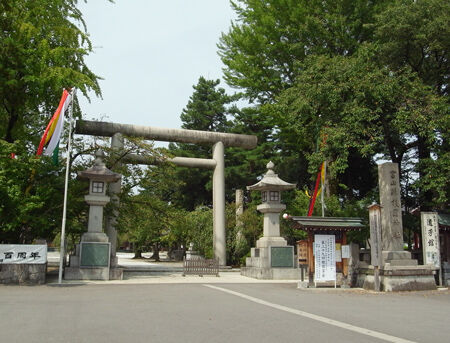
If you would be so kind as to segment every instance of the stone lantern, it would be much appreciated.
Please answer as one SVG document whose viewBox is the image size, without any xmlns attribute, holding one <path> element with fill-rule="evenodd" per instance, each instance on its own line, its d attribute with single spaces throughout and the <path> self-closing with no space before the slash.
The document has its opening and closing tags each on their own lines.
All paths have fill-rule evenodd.
<svg viewBox="0 0 450 343">
<path fill-rule="evenodd" d="M 261 191 L 262 204 L 257 206 L 257 210 L 264 214 L 263 237 L 258 242 L 258 247 L 267 247 L 273 245 L 286 245 L 286 241 L 280 235 L 280 229 L 279 222 L 280 212 L 284 210 L 287 207 L 281 203 L 281 193 L 282 191 L 294 189 L 296 185 L 282 181 L 273 170 L 274 166 L 273 162 L 268 162 L 267 167 L 268 171 L 260 181 L 252 186 L 248 186 L 247 189 L 253 191 Z"/>
<path fill-rule="evenodd" d="M 284 238 L 280 236 L 280 213 L 287 207 L 281 201 L 281 192 L 284 191 L 294 189 L 296 185 L 282 181 L 273 170 L 275 165 L 270 161 L 267 165 L 268 171 L 258 183 L 247 187 L 248 190 L 255 191 L 261 191 L 262 204 L 257 206 L 257 210 L 264 214 L 263 227 L 263 237 L 257 240 L 256 247 L 251 249 L 251 257 L 246 258 L 246 266 L 241 269 L 241 274 L 247 276 L 262 279 L 298 279 L 299 275 L 294 256 L 294 246 L 287 246 L 287 242 Z"/>
<path fill-rule="evenodd" d="M 103 161 L 104 153 L 101 149 L 95 153 L 96 158 L 93 167 L 83 171 L 78 172 L 78 177 L 81 179 L 89 179 L 89 194 L 85 196 L 85 200 L 90 206 L 89 210 L 88 231 L 87 233 L 83 234 L 81 241 L 92 242 L 108 242 L 108 236 L 103 231 L 103 208 L 110 201 L 110 197 L 106 195 L 107 183 L 118 181 L 121 177 L 121 175 L 113 172 L 106 167 Z"/>
<path fill-rule="evenodd" d="M 85 196 L 85 200 L 89 205 L 88 231 L 82 235 L 80 244 L 76 244 L 76 250 L 75 254 L 70 256 L 70 266 L 65 268 L 64 277 L 67 280 L 99 280 L 122 279 L 123 275 L 123 270 L 119 268 L 111 268 L 111 244 L 107 236 L 103 231 L 103 210 L 105 205 L 110 201 L 110 197 L 106 195 L 107 183 L 118 181 L 122 175 L 113 172 L 105 167 L 103 160 L 104 154 L 102 150 L 98 150 L 95 155 L 96 156 L 93 167 L 78 173 L 79 179 L 89 179 L 89 194 Z"/>
</svg>

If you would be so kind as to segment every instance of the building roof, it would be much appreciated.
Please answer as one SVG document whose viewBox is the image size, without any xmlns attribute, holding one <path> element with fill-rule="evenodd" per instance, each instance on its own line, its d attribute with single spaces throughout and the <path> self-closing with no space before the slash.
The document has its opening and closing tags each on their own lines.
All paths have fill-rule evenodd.
<svg viewBox="0 0 450 343">
<path fill-rule="evenodd" d="M 288 183 L 279 178 L 277 174 L 273 171 L 274 163 L 270 161 L 267 165 L 267 172 L 261 180 L 257 183 L 251 186 L 247 186 L 247 190 L 258 190 L 262 191 L 269 190 L 279 190 L 281 191 L 293 189 L 297 186 L 294 184 Z"/>
<path fill-rule="evenodd" d="M 362 222 L 362 218 L 354 217 L 322 217 L 292 216 L 288 218 L 294 221 L 294 227 L 303 230 L 307 231 L 324 230 L 338 230 L 343 231 L 360 230 L 366 226 Z"/>
<path fill-rule="evenodd" d="M 438 221 L 439 229 L 444 230 L 449 230 L 450 232 L 450 214 L 438 213 Z"/>
</svg>

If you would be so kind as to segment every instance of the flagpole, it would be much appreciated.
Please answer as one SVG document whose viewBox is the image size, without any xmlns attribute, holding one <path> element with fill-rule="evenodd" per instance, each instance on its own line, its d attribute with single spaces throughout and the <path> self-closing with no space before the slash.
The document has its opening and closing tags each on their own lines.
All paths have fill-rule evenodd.
<svg viewBox="0 0 450 343">
<path fill-rule="evenodd" d="M 322 217 L 325 217 L 325 209 L 324 196 L 325 190 L 326 172 L 326 161 L 324 161 L 323 164 L 322 172 L 321 177 L 321 197 L 322 213 Z"/>
<path fill-rule="evenodd" d="M 67 204 L 68 183 L 69 175 L 70 162 L 71 144 L 72 128 L 73 114 L 73 104 L 76 91 L 75 87 L 72 92 L 71 106 L 69 112 L 69 133 L 67 149 L 66 156 L 66 167 L 65 180 L 64 195 L 63 210 L 62 227 L 61 234 L 60 257 L 59 270 L 58 283 L 61 284 L 62 282 L 63 264 L 65 253 L 65 228 L 66 224 Z"/>
</svg>

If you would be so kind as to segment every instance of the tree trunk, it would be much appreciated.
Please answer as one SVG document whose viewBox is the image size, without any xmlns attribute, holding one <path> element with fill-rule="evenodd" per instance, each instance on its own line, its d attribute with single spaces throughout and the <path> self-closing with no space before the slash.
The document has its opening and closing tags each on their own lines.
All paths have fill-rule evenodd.
<svg viewBox="0 0 450 343">
<path fill-rule="evenodd" d="M 153 246 L 153 253 L 151 257 L 151 259 L 153 259 L 157 262 L 161 261 L 160 260 L 159 251 L 159 245 L 160 244 L 156 243 Z"/>
<path fill-rule="evenodd" d="M 7 126 L 5 137 L 5 141 L 6 141 L 9 143 L 13 143 L 14 141 L 12 134 L 12 132 L 19 118 L 17 114 L 16 113 L 12 111 L 10 114 Z"/>
<path fill-rule="evenodd" d="M 419 161 L 418 165 L 419 177 L 424 178 L 427 176 L 423 166 L 424 160 L 429 159 L 431 154 L 429 146 L 428 146 L 424 137 L 418 136 L 418 155 Z M 431 206 L 433 198 L 433 194 L 430 190 L 426 191 L 421 190 L 419 196 L 419 204 L 422 211 L 428 211 L 432 210 L 432 206 Z"/>
<path fill-rule="evenodd" d="M 135 257 L 134 255 L 133 259 L 138 259 L 142 258 L 142 250 L 140 249 L 136 249 L 134 253 L 135 253 Z"/>
</svg>

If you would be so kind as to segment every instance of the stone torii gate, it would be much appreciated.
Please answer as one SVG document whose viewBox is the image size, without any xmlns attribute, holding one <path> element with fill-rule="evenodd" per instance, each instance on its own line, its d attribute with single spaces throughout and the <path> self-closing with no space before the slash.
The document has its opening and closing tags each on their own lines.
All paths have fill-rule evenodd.
<svg viewBox="0 0 450 343">
<path fill-rule="evenodd" d="M 111 148 L 118 150 L 124 149 L 123 136 L 136 137 L 150 140 L 172 142 L 202 144 L 212 144 L 212 159 L 177 157 L 166 159 L 178 166 L 214 169 L 213 178 L 213 242 L 214 254 L 221 266 L 226 266 L 225 203 L 224 151 L 224 147 L 239 147 L 252 150 L 257 144 L 257 136 L 237 134 L 180 129 L 170 129 L 154 127 L 123 124 L 95 121 L 77 120 L 75 130 L 76 134 L 111 137 Z M 116 251 L 117 232 L 115 227 L 118 214 L 117 210 L 106 218 L 106 232 L 111 243 L 111 262 L 112 266 L 117 264 Z M 123 159 L 128 163 L 141 164 L 156 164 L 162 161 L 152 160 L 147 157 L 130 154 Z M 121 180 L 110 185 L 111 197 L 112 201 L 118 202 L 118 194 L 121 189 Z"/>
</svg>

